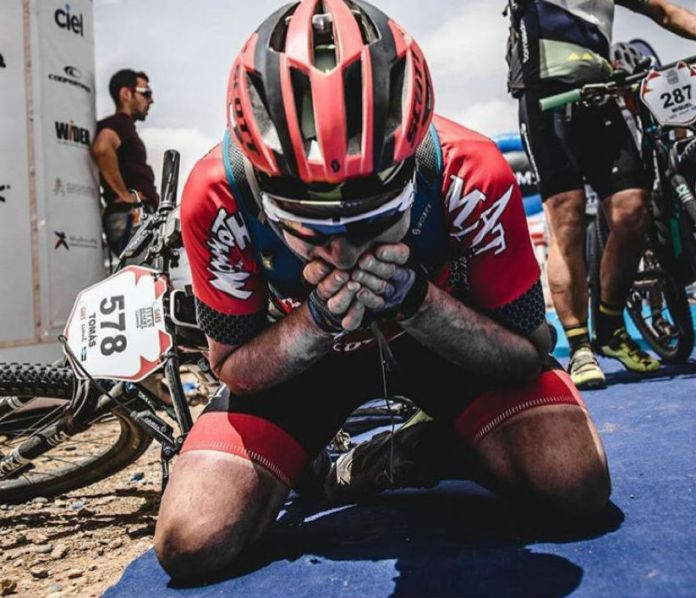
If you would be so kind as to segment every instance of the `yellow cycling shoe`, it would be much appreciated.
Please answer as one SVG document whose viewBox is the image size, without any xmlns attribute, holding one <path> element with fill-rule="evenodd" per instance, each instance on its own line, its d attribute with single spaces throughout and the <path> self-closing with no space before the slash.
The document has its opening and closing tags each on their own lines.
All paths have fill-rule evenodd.
<svg viewBox="0 0 696 598">
<path fill-rule="evenodd" d="M 581 346 L 572 354 L 568 367 L 568 371 L 573 382 L 577 388 L 582 390 L 602 388 L 606 385 L 606 379 L 592 350 L 586 346 Z"/>
<path fill-rule="evenodd" d="M 641 350 L 637 343 L 629 337 L 626 329 L 623 327 L 615 331 L 607 344 L 600 344 L 597 341 L 597 350 L 601 355 L 619 360 L 629 371 L 640 373 L 645 373 L 657 371 L 661 366 L 660 362 Z"/>
</svg>

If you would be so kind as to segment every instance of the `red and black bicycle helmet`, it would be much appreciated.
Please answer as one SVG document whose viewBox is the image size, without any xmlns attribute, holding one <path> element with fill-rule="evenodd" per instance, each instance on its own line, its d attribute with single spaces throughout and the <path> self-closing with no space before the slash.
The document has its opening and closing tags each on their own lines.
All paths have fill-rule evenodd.
<svg viewBox="0 0 696 598">
<path fill-rule="evenodd" d="M 426 134 L 432 117 L 433 91 L 428 67 L 418 44 L 393 21 L 375 7 L 361 0 L 302 0 L 282 7 L 261 24 L 244 46 L 232 67 L 227 94 L 228 126 L 242 151 L 257 171 L 261 189 L 281 196 L 319 200 L 315 202 L 303 202 L 302 210 L 328 216 L 321 207 L 321 197 L 329 195 L 334 198 L 323 206 L 333 213 L 357 213 L 374 208 L 375 202 L 388 201 L 391 190 L 398 191 L 412 178 L 414 153 Z"/>
</svg>

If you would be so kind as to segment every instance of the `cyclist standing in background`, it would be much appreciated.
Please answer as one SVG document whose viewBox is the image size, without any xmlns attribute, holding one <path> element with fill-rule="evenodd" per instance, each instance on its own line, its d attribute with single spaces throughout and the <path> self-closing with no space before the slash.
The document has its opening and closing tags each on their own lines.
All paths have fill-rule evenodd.
<svg viewBox="0 0 696 598">
<path fill-rule="evenodd" d="M 605 81 L 611 76 L 610 49 L 615 3 L 646 15 L 665 28 L 688 39 L 696 39 L 696 14 L 664 0 L 512 0 L 509 5 L 511 25 L 508 43 L 509 89 L 519 101 L 520 132 L 537 178 L 551 235 L 548 268 L 549 285 L 555 307 L 568 339 L 571 356 L 568 371 L 578 388 L 602 387 L 606 381 L 591 347 L 602 355 L 618 359 L 627 369 L 637 372 L 650 372 L 659 369 L 659 362 L 642 351 L 626 331 L 623 319 L 623 308 L 641 255 L 648 220 L 646 182 L 638 150 L 618 107 L 613 100 L 600 105 L 573 105 L 542 113 L 538 99 L 589 83 Z M 585 228 L 584 179 L 592 186 L 600 198 L 611 231 L 601 263 L 601 294 L 598 318 L 591 343 L 588 328 L 588 301 L 587 278 L 583 255 Z"/>
<path fill-rule="evenodd" d="M 492 141 L 433 113 L 433 88 L 425 59 L 416 42 L 385 14 L 363 0 L 305 0 L 282 7 L 259 26 L 233 65 L 228 90 L 228 132 L 224 140 L 196 164 L 182 193 L 182 229 L 191 267 L 199 321 L 208 338 L 210 364 L 227 389 L 213 399 L 188 435 L 161 504 L 155 537 L 155 553 L 168 573 L 188 582 L 227 567 L 273 523 L 289 492 L 359 404 L 387 394 L 383 360 L 400 364 L 399 376 L 388 376 L 392 394 L 406 394 L 429 415 L 343 455 L 330 470 L 325 489 L 335 501 L 402 485 L 434 485 L 447 470 L 480 481 L 502 495 L 560 516 L 595 513 L 607 504 L 610 486 L 605 454 L 592 421 L 568 375 L 548 362 L 550 342 L 537 266 L 529 238 L 520 193 L 512 171 Z"/>
</svg>

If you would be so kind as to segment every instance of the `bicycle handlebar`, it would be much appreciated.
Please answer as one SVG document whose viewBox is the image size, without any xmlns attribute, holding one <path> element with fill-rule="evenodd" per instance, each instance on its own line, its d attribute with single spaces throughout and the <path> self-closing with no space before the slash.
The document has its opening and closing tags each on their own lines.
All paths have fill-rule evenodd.
<svg viewBox="0 0 696 598">
<path fill-rule="evenodd" d="M 618 80 L 612 80 L 606 83 L 590 84 L 568 91 L 539 99 L 539 104 L 542 111 L 547 111 L 572 103 L 581 101 L 585 97 L 589 95 L 598 96 L 614 94 L 628 88 L 645 78 L 651 69 L 648 68 Z M 696 55 L 690 57 L 678 60 L 673 63 L 659 67 L 657 70 L 662 71 L 675 66 L 681 62 L 692 64 L 696 64 Z"/>
<path fill-rule="evenodd" d="M 162 183 L 162 196 L 160 202 L 160 209 L 163 211 L 171 211 L 176 205 L 176 199 L 178 182 L 180 155 L 178 151 L 170 149 L 165 151 L 163 162 Z"/>
<path fill-rule="evenodd" d="M 539 104 L 542 111 L 547 111 L 572 103 L 580 101 L 582 98 L 582 88 L 577 88 L 575 89 L 539 99 Z"/>
</svg>

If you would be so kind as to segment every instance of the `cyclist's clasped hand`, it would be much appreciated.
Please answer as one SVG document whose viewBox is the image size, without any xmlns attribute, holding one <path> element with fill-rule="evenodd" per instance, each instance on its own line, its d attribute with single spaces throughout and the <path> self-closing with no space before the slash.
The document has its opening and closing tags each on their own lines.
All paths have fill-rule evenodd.
<svg viewBox="0 0 696 598">
<path fill-rule="evenodd" d="M 365 326 L 369 323 L 364 314 L 378 314 L 391 309 L 398 309 L 414 289 L 418 274 L 406 265 L 410 255 L 410 248 L 403 243 L 380 244 L 366 252 L 360 257 L 356 266 L 351 271 L 339 270 L 321 260 L 313 260 L 304 267 L 304 278 L 316 287 L 310 298 L 310 310 L 317 324 L 328 332 L 339 333 L 338 324 L 345 333 Z"/>
<path fill-rule="evenodd" d="M 305 266 L 303 274 L 306 280 L 316 287 L 309 296 L 308 305 L 312 316 L 319 327 L 326 332 L 334 334 L 355 330 L 361 327 L 365 311 L 365 304 L 355 301 L 356 294 L 362 289 L 361 284 L 350 279 L 350 273 L 336 268 L 319 259 L 310 262 Z"/>
<path fill-rule="evenodd" d="M 409 268 L 403 266 L 407 263 L 410 253 L 409 247 L 402 243 L 377 245 L 373 250 L 364 253 L 358 261 L 358 265 L 351 273 L 351 279 L 360 283 L 363 287 L 357 294 L 356 299 L 374 312 L 379 312 L 399 306 L 403 301 L 413 285 L 415 278 L 415 273 Z"/>
</svg>

